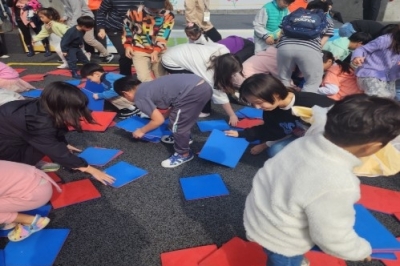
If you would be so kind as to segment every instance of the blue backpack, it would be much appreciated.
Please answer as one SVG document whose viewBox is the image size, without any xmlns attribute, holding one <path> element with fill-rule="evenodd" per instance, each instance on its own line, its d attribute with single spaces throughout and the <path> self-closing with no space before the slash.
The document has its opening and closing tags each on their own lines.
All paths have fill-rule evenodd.
<svg viewBox="0 0 400 266">
<path fill-rule="evenodd" d="M 284 17 L 281 26 L 284 35 L 291 38 L 295 38 L 308 40 L 318 38 L 322 36 L 324 30 L 328 25 L 327 15 L 320 9 L 312 10 L 307 10 L 303 8 L 300 8 L 292 13 Z"/>
</svg>

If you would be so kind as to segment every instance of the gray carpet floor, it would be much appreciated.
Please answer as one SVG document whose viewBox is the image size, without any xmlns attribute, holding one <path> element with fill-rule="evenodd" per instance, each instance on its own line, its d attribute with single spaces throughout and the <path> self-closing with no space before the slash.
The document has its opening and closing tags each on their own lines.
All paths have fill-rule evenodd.
<svg viewBox="0 0 400 266">
<path fill-rule="evenodd" d="M 173 150 L 172 147 L 161 143 L 155 144 L 133 140 L 127 132 L 114 127 L 103 133 L 86 132 L 82 133 L 70 132 L 67 138 L 71 144 L 81 149 L 90 146 L 121 149 L 124 153 L 105 167 L 122 160 L 148 170 L 149 174 L 119 189 L 105 186 L 98 182 L 93 181 L 101 194 L 101 198 L 56 210 L 52 210 L 49 216 L 52 220 L 47 228 L 70 228 L 71 232 L 54 265 L 71 266 L 104 266 L 108 265 L 129 266 L 160 266 L 160 253 L 180 249 L 215 243 L 219 246 L 235 236 L 245 238 L 242 217 L 245 199 L 251 188 L 253 176 L 266 160 L 266 155 L 252 156 L 247 150 L 236 168 L 230 169 L 198 158 L 175 169 L 165 169 L 160 166 L 161 161 L 169 157 Z M 210 173 L 220 173 L 230 192 L 228 196 L 185 202 L 179 183 L 179 178 Z M 360 178 L 363 183 L 393 190 L 400 190 L 400 176 L 394 177 Z M 29 59 L 24 55 L 13 54 L 4 62 L 56 62 L 57 57 L 44 58 L 42 53 Z M 400 235 L 400 224 L 394 217 L 374 212 L 375 216 L 396 236 Z M 196 126 L 193 130 L 194 143 L 192 147 L 195 152 L 200 151 L 210 133 L 200 133 Z M 86 178 L 86 174 L 69 172 L 61 169 L 58 173 L 65 183 Z M 34 73 L 45 73 L 55 68 L 48 66 L 26 66 L 13 66 L 27 69 L 21 76 Z M 47 76 L 43 82 L 32 83 L 37 87 L 42 87 L 52 81 L 71 79 L 63 76 Z M 214 106 L 211 119 L 226 118 L 221 108 Z M 382 265 L 379 261 L 368 263 L 347 263 L 352 266 L 373 265 Z M 0 238 L 0 248 L 4 247 L 7 241 Z M 302 156 L 300 153 L 292 156 Z"/>
</svg>

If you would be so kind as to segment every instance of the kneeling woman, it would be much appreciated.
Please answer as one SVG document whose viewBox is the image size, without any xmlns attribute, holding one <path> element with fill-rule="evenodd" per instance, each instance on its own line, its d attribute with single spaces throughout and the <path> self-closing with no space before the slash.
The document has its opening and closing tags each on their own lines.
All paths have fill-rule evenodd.
<svg viewBox="0 0 400 266">
<path fill-rule="evenodd" d="M 30 100 L 23 100 L 10 102 L 0 106 L 0 154 L 0 160 L 4 160 L 18 162 L 33 165 L 38 164 L 44 156 L 48 156 L 54 162 L 71 169 L 77 170 L 91 174 L 94 178 L 106 185 L 112 183 L 114 179 L 103 172 L 87 164 L 85 160 L 73 154 L 72 151 L 79 151 L 78 149 L 68 144 L 65 138 L 69 126 L 75 128 L 78 132 L 81 131 L 80 120 L 84 119 L 90 123 L 95 123 L 87 107 L 88 100 L 84 93 L 81 92 L 79 88 L 64 82 L 54 82 L 47 85 L 43 91 L 40 99 Z"/>
</svg>

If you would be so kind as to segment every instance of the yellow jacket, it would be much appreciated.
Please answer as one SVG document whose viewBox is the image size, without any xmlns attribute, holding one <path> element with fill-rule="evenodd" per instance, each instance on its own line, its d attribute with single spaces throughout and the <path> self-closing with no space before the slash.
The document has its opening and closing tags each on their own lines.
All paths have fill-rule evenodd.
<svg viewBox="0 0 400 266">
<path fill-rule="evenodd" d="M 33 41 L 35 42 L 43 40 L 45 38 L 49 37 L 51 33 L 53 33 L 58 36 L 61 37 L 62 37 L 69 28 L 66 24 L 60 23 L 61 22 L 52 21 L 51 23 L 51 27 L 49 28 L 47 28 L 46 24 L 42 25 L 41 31 L 34 37 L 33 36 Z"/>
</svg>

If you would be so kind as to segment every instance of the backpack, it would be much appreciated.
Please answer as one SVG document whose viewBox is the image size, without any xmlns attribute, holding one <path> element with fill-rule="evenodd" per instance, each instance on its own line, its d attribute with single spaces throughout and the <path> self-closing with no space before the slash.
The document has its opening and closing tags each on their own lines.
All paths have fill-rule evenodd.
<svg viewBox="0 0 400 266">
<path fill-rule="evenodd" d="M 300 8 L 292 13 L 284 17 L 281 26 L 285 36 L 292 38 L 295 38 L 307 40 L 318 38 L 322 35 L 325 29 L 328 25 L 327 15 L 320 9 L 311 10 L 307 10 L 303 8 Z"/>
</svg>

